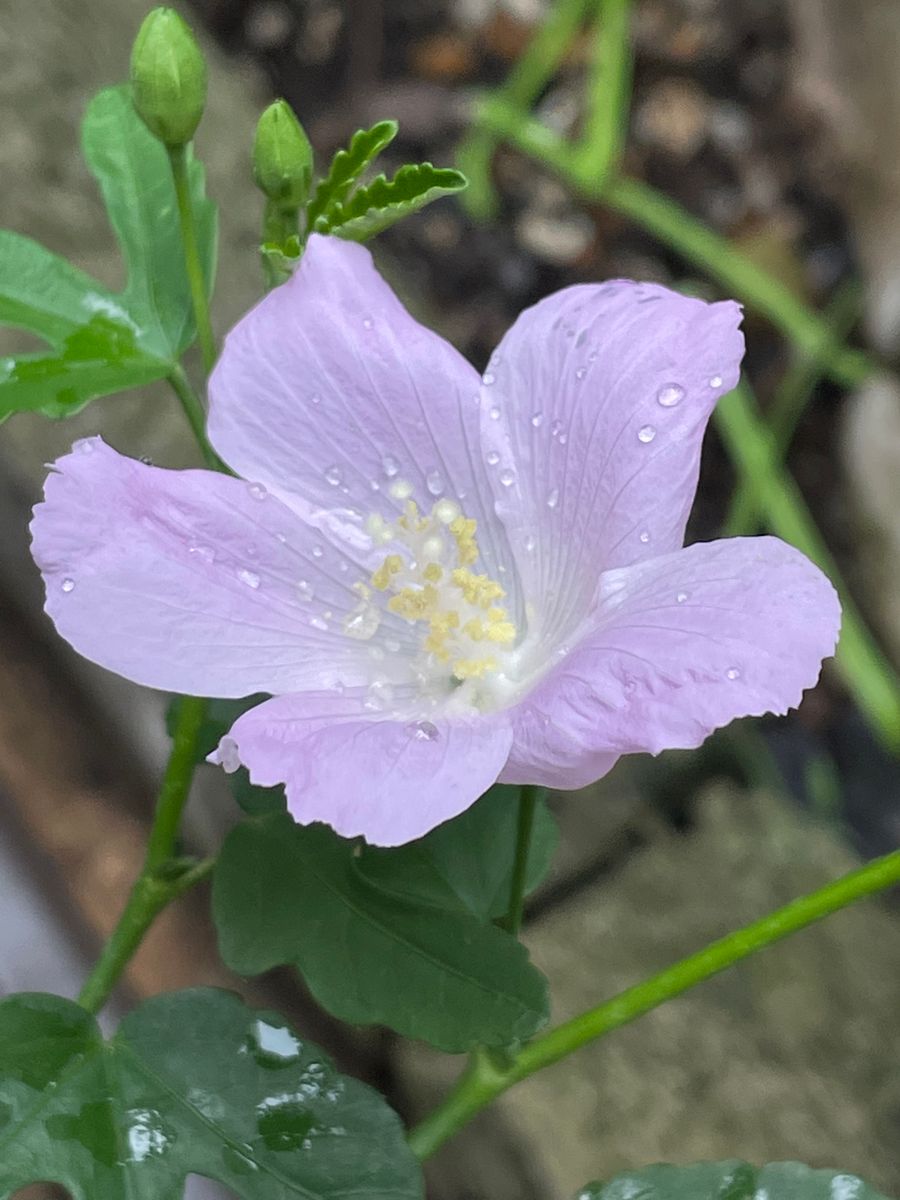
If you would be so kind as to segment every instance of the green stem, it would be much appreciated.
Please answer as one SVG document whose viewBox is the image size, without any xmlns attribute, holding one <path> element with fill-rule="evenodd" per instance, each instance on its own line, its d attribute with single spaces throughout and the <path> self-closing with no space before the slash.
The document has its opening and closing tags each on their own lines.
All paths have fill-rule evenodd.
<svg viewBox="0 0 900 1200">
<path fill-rule="evenodd" d="M 506 915 L 498 924 L 514 936 L 518 935 L 522 921 L 528 863 L 535 813 L 538 797 L 538 788 L 525 784 L 520 790 L 516 846 L 511 880 L 509 905 Z"/>
<path fill-rule="evenodd" d="M 212 868 L 212 860 L 172 873 L 173 859 L 181 817 L 187 800 L 196 760 L 197 745 L 206 709 L 206 700 L 186 696 L 180 702 L 171 752 L 156 807 L 143 868 L 133 887 L 123 912 L 82 990 L 79 1002 L 91 1012 L 97 1012 L 102 1007 L 146 933 L 161 911 L 174 899 L 203 878 Z"/>
<path fill-rule="evenodd" d="M 900 883 L 900 851 L 896 851 L 730 934 L 645 981 L 532 1041 L 508 1061 L 483 1053 L 474 1057 L 443 1104 L 410 1133 L 411 1150 L 422 1160 L 429 1157 L 477 1113 L 513 1085 L 648 1012 L 734 964 L 862 898 Z"/>
<path fill-rule="evenodd" d="M 217 356 L 215 340 L 211 325 L 207 294 L 207 286 L 200 255 L 188 173 L 188 146 L 168 148 L 173 178 L 183 244 L 184 257 L 192 304 L 205 372 L 210 373 Z"/>
<path fill-rule="evenodd" d="M 211 874 L 216 860 L 211 858 L 197 863 L 173 879 L 169 879 L 142 873 L 134 885 L 125 908 L 79 996 L 79 1004 L 92 1013 L 97 1013 L 102 1008 L 153 922 L 168 904 Z"/>
<path fill-rule="evenodd" d="M 587 114 L 584 130 L 576 155 L 579 174 L 592 179 L 594 187 L 598 187 L 617 166 L 620 160 L 627 128 L 632 72 L 632 60 L 630 40 L 631 0 L 602 0 L 599 9 L 591 74 L 587 89 Z"/>
<path fill-rule="evenodd" d="M 206 434 L 206 416 L 201 400 L 193 388 L 182 366 L 177 363 L 171 369 L 167 378 L 170 385 L 178 398 L 207 466 L 216 470 L 225 470 L 224 466 L 209 443 Z"/>
<path fill-rule="evenodd" d="M 761 418 L 756 400 L 745 383 L 717 403 L 713 420 L 742 477 L 751 488 L 755 506 L 769 529 L 799 549 L 819 566 L 837 588 L 843 609 L 841 634 L 836 653 L 836 663 L 848 686 L 884 744 L 892 751 L 900 750 L 900 679 L 874 643 L 809 512 L 803 497 L 793 478 L 781 468 L 772 435 Z"/>
<path fill-rule="evenodd" d="M 784 460 L 799 422 L 817 384 L 826 370 L 823 360 L 828 347 L 824 343 L 819 354 L 811 356 L 796 353 L 777 389 L 766 415 L 766 422 L 771 431 L 779 464 Z M 829 332 L 827 344 L 842 343 L 859 315 L 860 292 L 858 283 L 854 280 L 839 287 L 824 316 Z M 722 530 L 723 537 L 755 533 L 760 523 L 760 515 L 751 481 L 741 478 L 736 486 Z"/>
</svg>

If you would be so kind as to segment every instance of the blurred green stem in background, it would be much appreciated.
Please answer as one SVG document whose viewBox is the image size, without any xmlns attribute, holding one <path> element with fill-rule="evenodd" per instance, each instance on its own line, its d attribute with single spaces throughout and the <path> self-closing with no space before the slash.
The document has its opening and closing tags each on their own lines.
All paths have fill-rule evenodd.
<svg viewBox="0 0 900 1200">
<path fill-rule="evenodd" d="M 746 388 L 719 402 L 717 424 L 739 471 L 739 489 L 728 517 L 728 533 L 754 532 L 758 520 L 808 554 L 831 576 L 844 604 L 844 626 L 836 660 L 843 678 L 883 744 L 893 752 L 900 750 L 900 683 L 861 618 L 794 481 L 783 466 L 785 452 L 816 378 L 824 373 L 848 388 L 859 385 L 877 366 L 867 354 L 842 344 L 848 318 L 843 308 L 824 317 L 804 304 L 789 288 L 663 194 L 644 183 L 621 174 L 618 168 L 627 121 L 630 74 L 629 24 L 630 0 L 558 0 L 525 54 L 503 85 L 479 101 L 472 130 L 460 148 L 460 162 L 471 181 L 463 198 L 476 216 L 490 215 L 497 205 L 491 177 L 491 158 L 498 143 L 505 142 L 558 175 L 578 196 L 628 217 L 763 316 L 788 338 L 797 360 L 785 380 L 773 412 L 773 437 Z M 573 142 L 535 117 L 529 110 L 590 17 L 596 55 L 586 83 L 584 134 Z"/>
</svg>

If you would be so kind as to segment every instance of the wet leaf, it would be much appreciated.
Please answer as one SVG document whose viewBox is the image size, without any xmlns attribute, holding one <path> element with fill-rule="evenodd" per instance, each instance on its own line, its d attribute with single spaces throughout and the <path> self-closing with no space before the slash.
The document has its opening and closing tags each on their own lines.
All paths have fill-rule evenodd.
<svg viewBox="0 0 900 1200">
<path fill-rule="evenodd" d="M 104 1042 L 94 1019 L 74 1003 L 55 996 L 24 994 L 0 1000 L 0 1199 L 36 1180 L 53 1181 L 68 1189 L 75 1200 L 153 1200 L 180 1196 L 189 1172 L 217 1180 L 247 1200 L 343 1200 L 364 1195 L 368 1200 L 420 1200 L 422 1189 L 419 1167 L 407 1149 L 399 1120 L 372 1089 L 339 1074 L 317 1048 L 303 1041 L 276 1015 L 249 1009 L 231 994 L 208 988 L 154 997 L 126 1018 L 111 1041 Z"/>
<path fill-rule="evenodd" d="M 718 1163 L 703 1163 L 681 1166 L 658 1164 L 637 1170 L 620 1173 L 608 1182 L 588 1184 L 578 1195 L 578 1200 L 762 1200 L 887 1200 L 854 1175 L 832 1170 L 822 1170 L 791 1162 L 771 1164 L 758 1168 L 737 1159 Z"/>
<path fill-rule="evenodd" d="M 421 1038 L 448 1052 L 463 1052 L 473 1044 L 502 1045 L 529 1037 L 547 1020 L 548 1010 L 546 981 L 528 960 L 527 952 L 514 938 L 472 913 L 464 885 L 451 886 L 445 878 L 427 879 L 428 855 L 416 862 L 416 880 L 410 889 L 399 872 L 392 878 L 382 863 L 369 870 L 368 853 L 321 825 L 297 827 L 286 814 L 240 825 L 227 838 L 214 877 L 214 912 L 223 960 L 240 974 L 255 975 L 279 964 L 294 963 L 319 1002 L 340 1019 L 357 1024 L 384 1024 L 409 1037 Z"/>
<path fill-rule="evenodd" d="M 437 199 L 460 191 L 467 186 L 467 179 L 458 171 L 451 168 L 436 168 L 430 162 L 402 166 L 390 180 L 384 175 L 378 176 L 370 183 L 361 187 L 344 203 L 334 204 L 321 216 L 316 219 L 313 228 L 320 232 L 332 233 L 349 240 L 364 241 Z"/>
</svg>

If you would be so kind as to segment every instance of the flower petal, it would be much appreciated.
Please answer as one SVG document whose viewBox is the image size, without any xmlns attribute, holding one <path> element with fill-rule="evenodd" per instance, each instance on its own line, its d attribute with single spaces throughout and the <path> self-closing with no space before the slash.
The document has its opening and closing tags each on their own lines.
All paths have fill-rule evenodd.
<svg viewBox="0 0 900 1200">
<path fill-rule="evenodd" d="M 493 509 L 493 499 L 479 448 L 478 374 L 446 341 L 414 320 L 375 269 L 370 253 L 361 246 L 335 238 L 312 235 L 293 279 L 269 293 L 230 333 L 210 382 L 209 438 L 218 452 L 240 476 L 263 482 L 306 515 L 348 504 L 388 516 L 400 506 L 388 493 L 392 481 L 403 480 L 412 485 L 412 498 L 424 506 L 443 494 L 460 501 L 468 515 L 478 520 L 481 549 L 494 570 L 512 559 Z"/>
<path fill-rule="evenodd" d="M 729 302 L 710 305 L 656 285 L 621 282 L 570 287 L 526 310 L 506 335 L 484 377 L 482 434 L 499 513 L 511 538 L 526 596 L 536 608 L 542 638 L 551 640 L 570 630 L 589 610 L 599 573 L 680 548 L 696 488 L 703 432 L 716 399 L 736 385 L 743 348 L 738 305 Z"/>
<path fill-rule="evenodd" d="M 236 697 L 261 691 L 276 693 L 335 683 L 360 684 L 371 675 L 364 645 L 344 635 L 340 619 L 359 602 L 351 586 L 360 569 L 331 545 L 321 546 L 318 535 L 264 488 L 210 471 L 165 471 L 122 456 L 95 437 L 81 442 L 54 466 L 32 524 L 33 554 L 44 575 L 47 592 L 46 609 L 62 635 L 84 656 L 141 684 L 191 694 Z M 397 622 L 396 636 L 404 636 L 403 622 Z"/>
<path fill-rule="evenodd" d="M 285 785 L 290 812 L 300 823 L 324 822 L 346 837 L 362 835 L 372 844 L 387 846 L 408 843 L 466 809 L 495 782 L 508 756 L 512 735 L 503 715 L 404 720 L 366 711 L 362 689 L 339 694 L 324 692 L 278 697 L 253 708 L 237 721 L 220 748 L 218 761 L 236 756 L 249 770 L 252 782 L 262 786 Z"/>
<path fill-rule="evenodd" d="M 840 623 L 840 606 L 829 580 L 798 551 L 775 538 L 759 537 L 700 543 L 669 555 L 606 573 L 601 580 L 600 602 L 591 630 L 513 712 L 515 743 L 503 779 L 509 782 L 541 781 L 563 788 L 581 787 L 595 778 L 606 754 L 607 770 L 621 753 L 697 747 L 714 730 L 741 716 L 783 713 L 800 702 L 803 690 L 816 684 L 822 660 L 833 652 Z"/>
</svg>

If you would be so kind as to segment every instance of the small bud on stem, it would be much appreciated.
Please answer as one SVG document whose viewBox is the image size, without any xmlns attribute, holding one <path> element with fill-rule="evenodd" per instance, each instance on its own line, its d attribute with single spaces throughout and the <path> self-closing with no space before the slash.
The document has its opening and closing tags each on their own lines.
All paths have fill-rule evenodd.
<svg viewBox="0 0 900 1200">
<path fill-rule="evenodd" d="M 191 141 L 202 116 L 206 100 L 207 80 L 206 64 L 190 28 L 177 12 L 171 8 L 159 7 L 150 12 L 143 22 L 134 43 L 131 60 L 131 84 L 134 107 L 149 130 L 170 149 L 182 147 Z"/>
<path fill-rule="evenodd" d="M 256 131 L 253 150 L 253 173 L 257 185 L 267 198 L 280 209 L 295 213 L 308 199 L 312 177 L 313 161 L 312 149 L 306 134 L 286 100 L 279 99 L 266 108 L 259 120 Z"/>
</svg>

